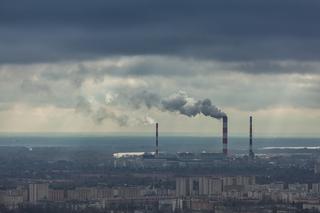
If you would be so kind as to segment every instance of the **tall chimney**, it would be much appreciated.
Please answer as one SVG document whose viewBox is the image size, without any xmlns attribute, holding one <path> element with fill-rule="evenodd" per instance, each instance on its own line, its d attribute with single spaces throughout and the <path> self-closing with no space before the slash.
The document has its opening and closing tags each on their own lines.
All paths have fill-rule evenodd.
<svg viewBox="0 0 320 213">
<path fill-rule="evenodd" d="M 228 141 L 228 120 L 227 116 L 223 116 L 223 133 L 222 137 L 223 135 L 222 141 L 223 139 L 223 154 L 226 155 L 228 154 L 228 147 L 227 149 Z"/>
<path fill-rule="evenodd" d="M 156 156 L 157 158 L 159 154 L 158 151 L 158 123 L 156 123 Z"/>
<path fill-rule="evenodd" d="M 252 134 L 252 116 L 250 116 L 250 123 L 249 130 L 250 128 L 249 139 L 249 156 L 252 160 L 254 157 L 254 155 L 252 147 L 253 143 Z"/>
</svg>

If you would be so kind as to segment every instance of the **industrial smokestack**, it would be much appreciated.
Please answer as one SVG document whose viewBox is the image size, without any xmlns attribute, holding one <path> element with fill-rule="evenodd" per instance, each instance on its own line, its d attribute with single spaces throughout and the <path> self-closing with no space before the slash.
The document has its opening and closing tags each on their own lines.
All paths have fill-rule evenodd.
<svg viewBox="0 0 320 213">
<path fill-rule="evenodd" d="M 222 136 L 223 148 L 223 154 L 226 156 L 228 153 L 228 147 L 227 149 L 228 141 L 228 119 L 226 115 L 222 117 L 223 121 L 223 136 L 222 134 L 223 138 Z"/>
<path fill-rule="evenodd" d="M 158 123 L 156 123 L 156 156 L 157 158 L 159 154 L 158 143 Z"/>
<path fill-rule="evenodd" d="M 252 116 L 250 116 L 250 124 L 249 128 L 250 132 L 249 137 L 249 156 L 252 160 L 254 157 L 254 155 L 252 147 L 253 146 L 252 131 Z"/>
</svg>

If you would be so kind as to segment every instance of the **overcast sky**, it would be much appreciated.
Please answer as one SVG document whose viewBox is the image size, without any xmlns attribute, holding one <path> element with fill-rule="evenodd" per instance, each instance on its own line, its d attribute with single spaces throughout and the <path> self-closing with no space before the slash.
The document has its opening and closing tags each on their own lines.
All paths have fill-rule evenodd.
<svg viewBox="0 0 320 213">
<path fill-rule="evenodd" d="M 26 1 L 10 0 L 0 0 L 0 132 L 118 132 L 123 134 L 150 133 L 154 128 L 153 122 L 159 122 L 161 130 L 166 133 L 220 136 L 221 132 L 221 116 L 228 115 L 231 135 L 247 135 L 249 115 L 254 115 L 255 134 L 261 136 L 320 136 L 320 27 L 320 2 L 316 0 L 227 0 L 178 1 L 166 0 L 157 1 L 143 0 L 72 0 L 64 1 L 30 0 Z"/>
</svg>

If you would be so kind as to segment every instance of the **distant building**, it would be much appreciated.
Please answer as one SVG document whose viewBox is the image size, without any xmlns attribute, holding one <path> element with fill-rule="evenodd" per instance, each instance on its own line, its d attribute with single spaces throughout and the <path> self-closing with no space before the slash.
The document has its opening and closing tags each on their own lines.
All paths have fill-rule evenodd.
<svg viewBox="0 0 320 213">
<path fill-rule="evenodd" d="M 288 184 L 288 187 L 289 191 L 294 192 L 308 192 L 308 184 L 301 184 L 295 183 L 297 184 Z"/>
<path fill-rule="evenodd" d="M 229 177 L 223 177 L 223 186 L 234 186 L 236 185 L 241 186 L 254 185 L 255 183 L 255 177 L 253 176 L 233 176 Z"/>
<path fill-rule="evenodd" d="M 310 192 L 315 193 L 320 193 L 320 183 L 314 183 L 311 185 L 311 189 Z"/>
<path fill-rule="evenodd" d="M 218 195 L 222 193 L 222 181 L 220 178 L 210 177 L 202 176 L 204 177 L 198 177 L 194 176 L 196 177 L 180 177 L 176 179 L 176 196 L 181 197 L 189 196 L 214 195 Z"/>
<path fill-rule="evenodd" d="M 159 210 L 161 210 L 163 212 L 174 212 L 178 209 L 182 209 L 183 207 L 183 200 L 181 199 L 160 199 L 159 202 Z"/>
<path fill-rule="evenodd" d="M 221 177 L 195 176 L 189 177 L 182 177 L 176 178 L 176 196 L 180 197 L 197 196 L 204 196 L 202 195 L 210 196 L 214 196 L 221 195 L 224 191 L 227 196 L 230 194 L 238 196 L 239 193 L 242 192 L 250 186 L 255 185 L 255 176 L 241 176 L 225 177 L 219 178 Z"/>
<path fill-rule="evenodd" d="M 12 209 L 17 208 L 19 204 L 23 203 L 24 199 L 23 192 L 19 190 L 14 189 L 12 190 L 4 190 L 0 191 L 0 203 L 7 207 L 7 208 Z"/>
<path fill-rule="evenodd" d="M 320 205 L 319 201 L 317 202 L 303 203 L 303 204 L 302 208 L 305 209 L 311 210 L 312 212 L 319 211 L 320 211 Z"/>
<path fill-rule="evenodd" d="M 49 195 L 48 200 L 53 201 L 64 201 L 65 199 L 65 191 L 63 190 L 58 190 L 50 189 L 49 191 Z"/>
<path fill-rule="evenodd" d="M 268 185 L 268 189 L 271 191 L 279 191 L 284 190 L 284 183 L 282 182 L 274 182 L 276 183 L 272 183 Z"/>
<path fill-rule="evenodd" d="M 93 187 L 89 188 L 90 187 L 80 187 L 72 190 L 68 190 L 67 192 L 67 196 L 68 200 L 79 201 L 85 201 L 96 200 L 97 198 L 97 189 Z"/>
<path fill-rule="evenodd" d="M 112 198 L 113 196 L 113 189 L 111 188 L 98 188 L 97 191 L 97 199 L 105 199 Z"/>
<path fill-rule="evenodd" d="M 319 159 L 315 162 L 314 167 L 314 173 L 316 174 L 320 174 L 320 159 Z"/>
<path fill-rule="evenodd" d="M 49 196 L 49 185 L 46 183 L 31 183 L 33 184 L 29 184 L 29 202 L 36 202 L 42 200 L 47 200 Z"/>
<path fill-rule="evenodd" d="M 194 212 L 210 212 L 214 211 L 214 203 L 207 199 L 192 199 L 188 202 L 189 204 L 188 209 L 191 209 L 193 213 Z"/>
<path fill-rule="evenodd" d="M 113 192 L 114 192 L 114 196 L 122 198 L 136 198 L 141 197 L 144 190 L 143 189 L 145 188 L 139 187 L 119 187 L 115 188 Z"/>
</svg>

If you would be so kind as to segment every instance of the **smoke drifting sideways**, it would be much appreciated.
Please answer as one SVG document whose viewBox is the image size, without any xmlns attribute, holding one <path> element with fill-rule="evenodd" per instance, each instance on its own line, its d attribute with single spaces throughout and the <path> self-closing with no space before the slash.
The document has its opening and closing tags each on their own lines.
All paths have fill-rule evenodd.
<svg viewBox="0 0 320 213">
<path fill-rule="evenodd" d="M 110 119 L 118 123 L 119 126 L 127 126 L 128 124 L 129 117 L 127 115 L 123 114 L 119 115 L 109 110 L 105 107 L 97 102 L 93 99 L 86 99 L 83 97 L 79 97 L 78 104 L 77 102 L 76 108 L 76 112 L 84 114 L 90 116 L 94 122 L 94 123 L 98 125 L 102 123 L 106 119 Z"/>
<path fill-rule="evenodd" d="M 148 110 L 155 108 L 163 112 L 175 112 L 190 117 L 194 117 L 200 114 L 217 119 L 220 119 L 227 115 L 211 103 L 211 99 L 197 100 L 189 96 L 184 91 L 180 91 L 167 97 L 163 98 L 158 94 L 145 91 L 139 91 L 132 94 L 119 94 L 116 95 L 117 98 L 113 100 L 113 108 L 118 106 L 123 108 L 124 104 L 128 107 L 130 111 L 144 108 Z M 101 124 L 106 119 L 110 119 L 116 122 L 121 126 L 134 125 L 151 125 L 156 123 L 155 119 L 146 114 L 143 118 L 135 117 L 132 115 L 125 114 L 125 110 L 119 110 L 120 114 L 112 111 L 107 107 L 106 107 L 110 102 L 102 104 L 92 99 L 86 99 L 81 97 L 76 107 L 76 112 L 78 112 L 91 116 L 95 124 Z"/>
<path fill-rule="evenodd" d="M 204 116 L 208 116 L 213 118 L 220 119 L 225 116 L 227 115 L 215 106 L 212 103 L 210 99 L 199 100 L 195 100 L 194 98 L 188 96 L 185 92 L 181 91 L 177 93 L 172 95 L 161 102 L 162 108 L 162 110 L 166 111 L 177 112 L 183 115 L 185 115 L 189 117 L 193 117 L 199 114 L 203 114 Z"/>
</svg>

